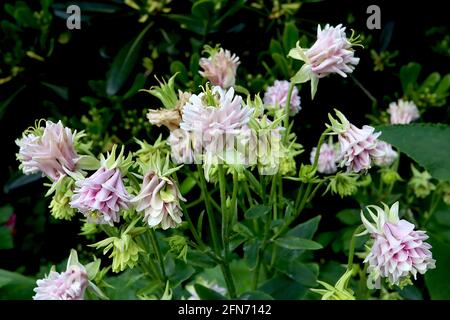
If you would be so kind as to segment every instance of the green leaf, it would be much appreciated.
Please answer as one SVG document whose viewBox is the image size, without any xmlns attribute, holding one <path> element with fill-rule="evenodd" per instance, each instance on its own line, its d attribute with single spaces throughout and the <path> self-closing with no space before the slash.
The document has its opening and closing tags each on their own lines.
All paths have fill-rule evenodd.
<svg viewBox="0 0 450 320">
<path fill-rule="evenodd" d="M 6 223 L 10 217 L 13 213 L 14 212 L 14 208 L 10 205 L 8 205 L 0 207 L 0 224 Z"/>
<path fill-rule="evenodd" d="M 447 74 L 440 82 L 435 92 L 435 93 L 439 95 L 443 95 L 448 94 L 448 92 L 450 88 L 450 74 Z"/>
<path fill-rule="evenodd" d="M 289 22 L 285 24 L 283 35 L 283 43 L 285 50 L 287 54 L 291 48 L 294 48 L 299 38 L 299 33 L 297 28 L 293 22 Z"/>
<path fill-rule="evenodd" d="M 294 281 L 290 278 L 282 274 L 278 274 L 261 285 L 258 289 L 259 290 L 268 294 L 275 299 L 281 299 L 298 300 L 303 298 L 308 291 L 306 287 Z"/>
<path fill-rule="evenodd" d="M 204 300 L 226 300 L 226 297 L 215 291 L 204 286 L 199 284 L 195 284 L 194 286 L 195 290 L 200 298 Z"/>
<path fill-rule="evenodd" d="M 448 271 L 448 267 L 450 264 L 450 245 L 441 241 L 437 237 L 430 235 L 429 241 L 433 248 L 433 258 L 436 259 L 436 269 L 428 270 L 425 275 L 425 282 L 428 289 L 430 295 L 432 299 L 444 300 L 450 299 L 450 274 Z"/>
<path fill-rule="evenodd" d="M 41 82 L 41 84 L 50 89 L 59 96 L 63 99 L 67 101 L 69 98 L 69 91 L 68 87 L 65 87 L 52 84 L 44 82 Z"/>
<path fill-rule="evenodd" d="M 130 98 L 136 94 L 139 90 L 143 88 L 145 83 L 146 78 L 144 74 L 140 73 L 138 73 L 133 83 L 128 91 L 124 94 L 123 99 L 125 100 Z"/>
<path fill-rule="evenodd" d="M 143 29 L 137 37 L 127 45 L 121 49 L 115 58 L 112 64 L 111 69 L 108 75 L 106 85 L 106 92 L 108 96 L 112 96 L 116 94 L 121 88 L 125 82 L 128 78 L 139 56 L 139 52 L 141 47 L 143 38 L 146 33 L 153 24 L 153 22 Z"/>
<path fill-rule="evenodd" d="M 170 71 L 172 74 L 179 73 L 178 76 L 179 80 L 184 83 L 188 83 L 189 81 L 188 70 L 187 72 L 186 68 L 182 62 L 178 61 L 173 61 L 170 66 Z"/>
<path fill-rule="evenodd" d="M 273 300 L 273 297 L 272 297 L 266 293 L 265 293 L 261 291 L 250 291 L 242 294 L 239 298 L 241 300 Z"/>
<path fill-rule="evenodd" d="M 22 275 L 18 273 L 0 269 L 0 299 L 5 300 L 18 300 L 31 299 L 34 294 L 33 290 L 36 285 L 36 280 Z"/>
<path fill-rule="evenodd" d="M 276 64 L 276 67 L 278 67 L 283 76 L 287 78 L 289 75 L 289 69 L 288 65 L 287 60 L 283 54 L 275 53 L 274 54 L 273 52 L 272 57 Z"/>
<path fill-rule="evenodd" d="M 314 241 L 306 239 L 286 236 L 281 238 L 274 240 L 277 245 L 287 249 L 296 250 L 314 250 L 323 249 L 322 245 Z"/>
<path fill-rule="evenodd" d="M 438 72 L 434 72 L 430 74 L 422 84 L 421 86 L 421 90 L 423 90 L 426 88 L 428 88 L 432 90 L 439 82 L 441 78 L 439 73 Z"/>
<path fill-rule="evenodd" d="M 313 287 L 317 285 L 317 277 L 319 273 L 319 268 L 317 264 L 306 264 L 301 262 L 297 260 L 292 260 L 287 263 L 284 261 L 280 261 L 275 265 L 276 269 L 283 273 L 292 279 L 300 284 L 305 285 L 303 286 Z"/>
<path fill-rule="evenodd" d="M 409 94 L 412 91 L 415 86 L 417 82 L 417 80 L 421 70 L 421 65 L 417 63 L 413 62 L 412 62 L 400 68 L 400 78 L 403 90 L 405 94 Z"/>
<path fill-rule="evenodd" d="M 286 236 L 303 238 L 308 239 L 312 239 L 312 238 L 317 230 L 321 217 L 320 215 L 317 216 L 305 222 L 298 225 L 286 233 Z"/>
<path fill-rule="evenodd" d="M 13 240 L 12 236 L 11 231 L 8 227 L 4 226 L 0 226 L 0 249 L 11 249 L 14 247 Z"/>
<path fill-rule="evenodd" d="M 414 160 L 428 171 L 433 177 L 443 181 L 450 180 L 450 153 L 450 126 L 442 124 L 410 124 L 408 125 L 401 125 L 381 126 L 376 128 L 382 132 L 380 139 L 393 145 Z"/>
<path fill-rule="evenodd" d="M 353 225 L 360 224 L 361 222 L 360 214 L 360 210 L 356 209 L 344 209 L 337 213 L 337 215 L 336 215 L 339 220 L 345 224 L 349 225 Z"/>
<path fill-rule="evenodd" d="M 214 12 L 214 2 L 210 0 L 202 0 L 195 2 L 192 7 L 191 10 L 192 15 L 198 19 L 203 20 L 208 20 L 213 16 Z"/>
<path fill-rule="evenodd" d="M 254 235 L 251 229 L 242 223 L 235 223 L 237 224 L 233 225 L 232 230 L 244 236 L 245 237 L 250 239 L 254 237 Z"/>
<path fill-rule="evenodd" d="M 264 216 L 268 213 L 271 212 L 271 207 L 264 205 L 256 205 L 247 210 L 244 215 L 246 219 L 251 219 L 258 218 Z"/>
<path fill-rule="evenodd" d="M 253 239 L 244 244 L 244 259 L 245 259 L 249 269 L 254 270 L 256 266 L 257 262 L 257 258 L 261 243 L 259 240 L 255 240 Z"/>
<path fill-rule="evenodd" d="M 42 174 L 38 173 L 27 175 L 22 175 L 5 184 L 4 189 L 5 194 L 10 192 L 10 191 L 26 185 L 38 180 L 42 178 Z"/>
</svg>

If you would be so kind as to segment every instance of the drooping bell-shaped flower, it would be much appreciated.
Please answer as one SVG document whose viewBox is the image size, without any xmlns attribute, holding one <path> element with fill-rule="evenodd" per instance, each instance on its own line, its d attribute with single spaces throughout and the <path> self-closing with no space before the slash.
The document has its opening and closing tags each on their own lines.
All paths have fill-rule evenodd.
<svg viewBox="0 0 450 320">
<path fill-rule="evenodd" d="M 382 167 L 389 166 L 397 159 L 398 155 L 398 154 L 394 149 L 393 151 L 392 145 L 389 144 L 383 141 L 378 141 L 377 145 L 377 149 L 381 151 L 383 155 L 374 159 L 374 163 L 377 165 Z"/>
<path fill-rule="evenodd" d="M 340 24 L 334 27 L 327 24 L 323 30 L 318 25 L 317 34 L 317 39 L 313 46 L 308 49 L 304 49 L 300 47 L 299 42 L 297 42 L 296 47 L 290 50 L 289 55 L 290 57 L 306 62 L 295 76 L 290 80 L 295 83 L 302 83 L 311 80 L 311 92 L 313 99 L 317 89 L 318 79 L 333 73 L 336 73 L 346 78 L 348 73 L 352 73 L 356 66 L 359 62 L 359 58 L 355 57 L 353 47 L 357 42 L 357 38 L 352 38 L 348 39 L 345 32 L 345 28 Z"/>
<path fill-rule="evenodd" d="M 210 81 L 212 85 L 227 89 L 234 86 L 237 68 L 240 64 L 239 57 L 227 50 L 205 46 L 205 50 L 210 56 L 207 58 L 201 58 L 199 63 L 203 71 L 199 71 L 199 73 Z"/>
<path fill-rule="evenodd" d="M 60 176 L 66 174 L 65 169 L 72 172 L 76 170 L 76 164 L 79 157 L 75 149 L 74 144 L 80 135 L 68 128 L 63 126 L 61 121 L 54 123 L 52 121 L 46 120 L 44 128 L 39 127 L 33 130 L 27 130 L 21 139 L 16 140 L 16 144 L 20 147 L 17 157 L 21 164 L 21 168 L 25 174 L 30 174 L 40 172 L 54 181 L 58 180 Z"/>
<path fill-rule="evenodd" d="M 266 109 L 275 111 L 280 110 L 284 111 L 286 106 L 287 98 L 288 100 L 289 85 L 290 85 L 289 81 L 283 80 L 276 80 L 273 85 L 268 87 L 265 93 L 264 98 L 264 105 Z M 290 104 L 290 116 L 297 114 L 301 110 L 300 103 L 301 102 L 297 87 L 295 85 L 291 95 Z"/>
<path fill-rule="evenodd" d="M 337 134 L 340 146 L 340 154 L 338 158 L 341 161 L 340 166 L 346 166 L 348 171 L 359 173 L 361 171 L 368 170 L 371 166 L 374 159 L 381 157 L 385 154 L 377 148 L 378 141 L 378 137 L 382 132 L 376 132 L 373 127 L 365 125 L 361 129 L 350 123 L 343 114 L 336 110 L 336 113 L 341 122 L 337 121 L 330 114 L 329 117 L 332 125 L 326 125 L 332 130 L 332 134 Z"/>
<path fill-rule="evenodd" d="M 330 143 L 325 143 L 321 145 L 318 161 L 317 171 L 324 174 L 331 174 L 337 171 L 336 163 L 337 161 L 338 153 L 334 144 Z M 314 162 L 317 150 L 317 147 L 314 147 L 311 152 L 310 157 L 311 164 L 315 163 Z"/>
<path fill-rule="evenodd" d="M 395 102 L 391 102 L 387 111 L 390 115 L 390 124 L 408 124 L 418 119 L 420 116 L 417 106 L 411 101 L 406 101 L 399 99 L 397 103 Z"/>
<path fill-rule="evenodd" d="M 177 129 L 171 132 L 167 141 L 170 146 L 171 150 L 171 156 L 173 161 L 177 164 L 192 164 L 201 150 L 201 146 L 199 142 L 195 137 L 195 135 L 191 132 L 186 131 L 182 129 Z"/>
<path fill-rule="evenodd" d="M 45 278 L 37 280 L 37 286 L 34 290 L 36 294 L 33 297 L 34 300 L 83 300 L 86 289 L 89 284 L 88 274 L 84 266 L 79 263 L 76 256 L 76 251 L 74 256 L 73 250 L 69 259 L 66 271 L 60 273 L 56 272 L 53 268 Z"/>
<path fill-rule="evenodd" d="M 119 214 L 120 210 L 129 208 L 129 204 L 130 196 L 124 186 L 122 172 L 127 170 L 131 163 L 131 154 L 126 160 L 123 156 L 124 149 L 123 147 L 117 159 L 115 157 L 116 145 L 106 159 L 102 156 L 100 168 L 93 174 L 86 178 L 77 180 L 75 189 L 70 204 L 72 208 L 76 208 L 88 218 L 89 222 L 100 224 L 108 224 L 112 226 L 115 222 L 119 222 L 120 218 Z"/>
<path fill-rule="evenodd" d="M 431 245 L 425 241 L 429 238 L 424 231 L 416 231 L 413 224 L 403 219 L 399 219 L 398 213 L 399 207 L 399 203 L 395 202 L 390 209 L 385 203 L 383 208 L 374 205 L 366 207 L 374 222 L 370 223 L 361 211 L 361 218 L 366 230 L 364 233 L 369 233 L 373 241 L 372 247 L 364 262 L 368 264 L 367 272 L 369 273 L 367 284 L 369 288 L 375 288 L 379 289 L 381 285 L 381 279 L 384 278 L 392 285 L 400 285 L 402 281 L 407 280 L 412 274 L 415 280 L 418 273 L 423 274 L 428 270 L 435 268 L 435 260 L 432 258 Z M 376 214 L 370 210 L 375 209 Z"/>
<path fill-rule="evenodd" d="M 144 212 L 144 220 L 151 227 L 159 226 L 164 230 L 177 227 L 182 221 L 181 217 L 183 216 L 179 201 L 186 201 L 182 196 L 174 181 L 165 176 L 159 176 L 155 171 L 149 171 L 144 176 L 144 177 L 141 189 L 138 195 L 130 201 L 136 205 L 136 211 L 140 212 Z"/>
</svg>

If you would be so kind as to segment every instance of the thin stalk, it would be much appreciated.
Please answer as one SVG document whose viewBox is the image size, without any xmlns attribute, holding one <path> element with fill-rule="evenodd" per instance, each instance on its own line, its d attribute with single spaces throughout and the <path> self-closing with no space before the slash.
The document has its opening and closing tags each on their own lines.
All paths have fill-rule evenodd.
<svg viewBox="0 0 450 320">
<path fill-rule="evenodd" d="M 160 265 L 161 273 L 164 280 L 162 281 L 166 282 L 167 278 L 163 259 L 162 254 L 157 237 L 156 236 L 154 229 L 150 228 L 149 231 L 150 238 L 152 245 L 157 257 L 158 261 Z"/>
<path fill-rule="evenodd" d="M 348 261 L 347 266 L 347 270 L 351 270 L 353 265 L 353 260 L 354 256 L 355 246 L 356 235 L 361 232 L 363 231 L 364 227 L 365 226 L 361 225 L 357 227 L 353 233 L 350 244 L 349 251 Z"/>
<path fill-rule="evenodd" d="M 285 132 L 284 141 L 287 141 L 287 138 L 289 134 L 289 122 L 290 106 L 291 98 L 295 84 L 292 82 L 290 82 L 290 84 L 287 98 L 285 106 L 285 113 L 284 126 L 286 131 Z"/>
</svg>

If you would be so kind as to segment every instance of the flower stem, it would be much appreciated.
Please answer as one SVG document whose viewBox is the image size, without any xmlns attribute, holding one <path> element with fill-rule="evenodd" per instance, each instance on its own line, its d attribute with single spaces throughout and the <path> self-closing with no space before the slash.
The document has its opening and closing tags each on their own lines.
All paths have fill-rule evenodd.
<svg viewBox="0 0 450 320">
<path fill-rule="evenodd" d="M 353 260 L 354 256 L 355 246 L 356 235 L 364 230 L 364 226 L 362 225 L 361 225 L 357 227 L 353 233 L 350 244 L 349 251 L 348 261 L 347 266 L 347 270 L 351 270 L 353 265 Z"/>
<path fill-rule="evenodd" d="M 324 142 L 324 140 L 326 136 L 330 131 L 331 133 L 331 129 L 329 126 L 321 135 L 318 142 L 314 159 L 313 166 L 313 170 L 314 172 L 317 170 L 319 157 L 320 153 L 321 146 Z"/>
<path fill-rule="evenodd" d="M 199 173 L 200 183 L 201 192 L 202 192 L 205 203 L 206 210 L 210 227 L 210 231 L 212 239 L 213 245 L 214 250 L 217 255 L 220 255 L 220 251 L 218 235 L 217 233 L 215 219 L 214 214 L 212 210 L 208 192 L 207 193 L 207 188 L 205 179 L 203 173 L 203 171 L 200 165 L 197 165 L 198 173 Z"/>
<path fill-rule="evenodd" d="M 160 265 L 161 272 L 163 280 L 163 282 L 166 282 L 167 278 L 165 270 L 164 263 L 161 250 L 159 244 L 158 240 L 155 233 L 154 229 L 150 228 L 149 231 L 150 238 L 152 245 L 157 257 L 158 261 Z"/>
<path fill-rule="evenodd" d="M 292 82 L 290 82 L 290 84 L 287 98 L 285 106 L 285 113 L 284 126 L 286 131 L 285 132 L 284 140 L 287 141 L 287 138 L 289 134 L 289 122 L 290 106 L 291 98 L 295 84 Z"/>
</svg>

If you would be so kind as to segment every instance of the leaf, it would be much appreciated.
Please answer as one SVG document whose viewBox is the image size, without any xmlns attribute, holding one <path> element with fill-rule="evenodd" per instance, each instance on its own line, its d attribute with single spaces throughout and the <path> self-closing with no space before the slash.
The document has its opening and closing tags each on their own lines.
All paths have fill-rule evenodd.
<svg viewBox="0 0 450 320">
<path fill-rule="evenodd" d="M 8 205 L 0 207 L 0 224 L 6 223 L 10 217 L 13 213 L 14 212 L 14 208 L 10 205 Z"/>
<path fill-rule="evenodd" d="M 257 290 L 267 293 L 275 299 L 281 299 L 298 300 L 304 297 L 308 290 L 306 287 L 294 281 L 290 278 L 282 274 L 278 274 L 261 285 Z"/>
<path fill-rule="evenodd" d="M 323 249 L 322 245 L 314 241 L 306 239 L 293 237 L 286 236 L 275 240 L 275 243 L 281 247 L 293 250 L 314 250 Z"/>
<path fill-rule="evenodd" d="M 274 53 L 273 52 L 272 57 L 276 64 L 276 67 L 278 67 L 283 76 L 287 78 L 289 75 L 289 69 L 288 65 L 287 60 L 284 56 L 284 55 L 278 53 Z"/>
<path fill-rule="evenodd" d="M 4 226 L 0 226 L 0 249 L 11 249 L 14 247 L 13 240 L 12 236 L 11 231 L 8 227 Z"/>
<path fill-rule="evenodd" d="M 0 120 L 2 119 L 5 112 L 8 107 L 11 103 L 17 96 L 21 91 L 25 89 L 26 86 L 24 85 L 13 93 L 10 97 L 5 100 L 0 102 Z"/>
<path fill-rule="evenodd" d="M 141 89 L 142 89 L 145 83 L 146 78 L 144 74 L 140 73 L 138 73 L 133 83 L 128 91 L 123 95 L 123 99 L 125 100 L 130 98 L 136 94 Z"/>
<path fill-rule="evenodd" d="M 439 95 L 443 95 L 448 94 L 448 92 L 450 88 L 450 74 L 447 74 L 440 82 L 437 89 L 436 89 L 435 93 Z"/>
<path fill-rule="evenodd" d="M 259 249 L 260 249 L 261 243 L 259 240 L 255 240 L 253 239 L 244 244 L 244 258 L 246 261 L 247 265 L 250 270 L 254 270 L 256 266 L 258 253 Z"/>
<path fill-rule="evenodd" d="M 65 87 L 52 84 L 44 82 L 41 82 L 41 84 L 50 89 L 59 96 L 63 99 L 67 101 L 69 98 L 69 91 L 68 87 Z"/>
<path fill-rule="evenodd" d="M 108 75 L 106 85 L 106 92 L 108 96 L 112 96 L 116 94 L 121 88 L 129 76 L 138 58 L 143 38 L 146 33 L 153 24 L 153 22 L 143 29 L 137 37 L 131 42 L 120 50 L 116 57 L 115 57 Z"/>
<path fill-rule="evenodd" d="M 17 273 L 1 269 L 0 270 L 0 299 L 5 300 L 13 300 L 18 299 L 22 300 L 27 299 L 31 299 L 34 294 L 33 290 L 36 285 L 35 279 L 30 278 Z"/>
<path fill-rule="evenodd" d="M 430 235 L 429 243 L 433 246 L 433 258 L 436 259 L 436 269 L 428 270 L 425 275 L 425 282 L 428 289 L 430 295 L 432 299 L 436 299 L 441 300 L 446 299 L 450 299 L 450 274 L 448 271 L 448 267 L 450 264 L 450 245 L 441 241 L 437 237 Z"/>
<path fill-rule="evenodd" d="M 426 88 L 428 88 L 432 90 L 440 81 L 441 79 L 440 75 L 438 72 L 434 72 L 430 74 L 422 84 L 421 86 L 421 90 L 423 90 Z"/>
<path fill-rule="evenodd" d="M 292 260 L 287 263 L 285 261 L 281 261 L 275 265 L 276 269 L 283 273 L 298 283 L 308 287 L 313 287 L 317 285 L 317 277 L 319 273 L 319 269 L 317 264 L 306 264 L 301 262 L 297 260 Z"/>
<path fill-rule="evenodd" d="M 27 175 L 22 175 L 17 178 L 12 180 L 5 184 L 4 189 L 5 194 L 10 192 L 10 191 L 26 185 L 38 180 L 42 178 L 42 174 L 38 173 Z"/>
<path fill-rule="evenodd" d="M 428 171 L 433 177 L 443 181 L 450 180 L 450 153 L 450 126 L 442 124 L 410 124 L 408 125 L 401 125 L 379 126 L 377 129 L 383 132 L 380 139 L 393 145 L 414 160 Z"/>
<path fill-rule="evenodd" d="M 232 230 L 244 236 L 245 237 L 250 239 L 254 237 L 254 235 L 250 228 L 245 225 L 242 223 L 235 223 L 237 224 L 233 225 Z"/>
<path fill-rule="evenodd" d="M 256 205 L 247 210 L 244 215 L 246 219 L 251 219 L 258 218 L 264 216 L 268 213 L 271 212 L 271 207 L 264 205 Z"/>
<path fill-rule="evenodd" d="M 269 295 L 261 291 L 250 291 L 242 294 L 239 298 L 239 300 L 275 300 Z"/>
<path fill-rule="evenodd" d="M 400 68 L 400 78 L 403 90 L 405 94 L 411 93 L 409 92 L 413 90 L 413 89 L 416 84 L 419 75 L 421 70 L 421 65 L 417 63 L 413 62 L 412 62 Z"/>
<path fill-rule="evenodd" d="M 200 298 L 206 300 L 226 300 L 226 297 L 215 291 L 204 286 L 199 284 L 195 284 L 194 286 L 195 290 Z"/>
<path fill-rule="evenodd" d="M 170 66 L 170 71 L 172 74 L 179 73 L 178 76 L 179 80 L 183 83 L 188 83 L 189 81 L 188 70 L 187 72 L 186 68 L 182 62 L 178 61 L 173 61 Z"/>
<path fill-rule="evenodd" d="M 360 214 L 360 210 L 356 209 L 344 209 L 337 213 L 337 215 L 336 215 L 339 220 L 345 224 L 349 225 L 353 225 L 360 224 L 361 222 Z"/>
<path fill-rule="evenodd" d="M 294 48 L 299 38 L 299 33 L 295 23 L 291 22 L 289 22 L 285 24 L 285 25 L 283 33 L 283 43 L 285 50 L 286 54 L 292 48 Z"/>
<path fill-rule="evenodd" d="M 308 239 L 312 239 L 312 238 L 317 230 L 321 217 L 320 215 L 317 216 L 305 222 L 298 225 L 286 233 L 286 236 L 296 237 Z"/>
<path fill-rule="evenodd" d="M 192 15 L 198 19 L 202 20 L 206 20 L 206 21 L 210 19 L 214 13 L 214 2 L 210 0 L 202 0 L 195 2 L 192 7 L 191 10 Z"/>
</svg>

